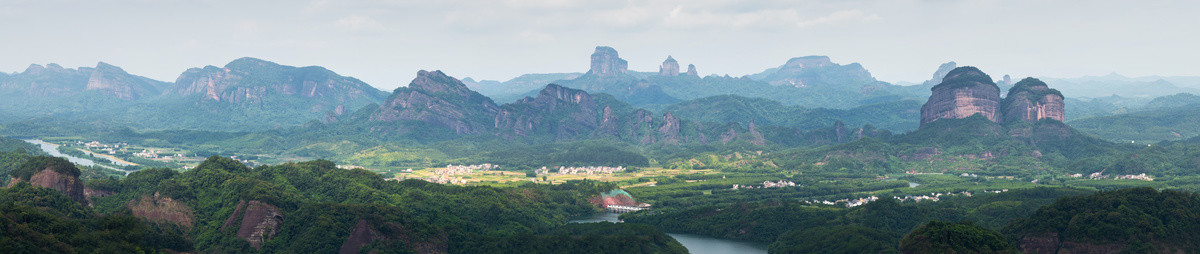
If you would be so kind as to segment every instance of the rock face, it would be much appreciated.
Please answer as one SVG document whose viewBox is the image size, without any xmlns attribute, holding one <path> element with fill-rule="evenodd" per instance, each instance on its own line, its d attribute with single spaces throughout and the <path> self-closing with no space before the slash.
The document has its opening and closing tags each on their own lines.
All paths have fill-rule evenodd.
<svg viewBox="0 0 1200 254">
<path fill-rule="evenodd" d="M 274 101 L 286 98 L 303 100 L 313 107 L 304 109 L 313 113 L 325 112 L 340 106 L 357 108 L 367 104 L 376 102 L 383 97 L 384 93 L 354 78 L 341 76 L 325 68 L 314 66 L 296 68 L 254 58 L 240 58 L 229 63 L 223 67 L 210 66 L 189 69 L 180 75 L 166 94 L 178 97 L 196 98 L 201 102 L 212 102 L 224 104 L 261 105 L 265 102 L 270 106 L 286 107 L 283 105 L 272 105 Z"/>
<path fill-rule="evenodd" d="M 597 46 L 595 51 L 591 56 L 591 67 L 587 74 L 591 74 L 602 77 L 613 77 L 627 74 L 628 64 L 626 60 L 619 58 L 617 51 L 614 48 L 606 46 Z"/>
<path fill-rule="evenodd" d="M 699 77 L 697 70 L 694 64 L 689 64 L 688 67 L 686 74 L 688 76 Z"/>
<path fill-rule="evenodd" d="M 60 173 L 52 169 L 48 168 L 40 171 L 32 175 L 27 181 L 32 185 L 56 190 L 71 198 L 74 201 L 81 203 L 85 205 L 90 205 L 89 201 L 84 193 L 84 187 L 81 181 L 76 176 Z M 27 180 L 14 178 L 10 182 L 8 188 L 14 186 L 17 182 Z"/>
<path fill-rule="evenodd" d="M 489 129 L 493 124 L 492 120 L 499 111 L 499 107 L 489 98 L 468 89 L 462 82 L 439 71 L 428 72 L 423 70 L 418 72 L 418 76 L 406 87 L 398 88 L 380 107 L 379 111 L 369 117 L 371 121 L 395 122 L 400 121 L 418 121 L 452 130 L 456 134 L 479 134 Z"/>
<path fill-rule="evenodd" d="M 146 78 L 129 74 L 120 68 L 100 61 L 91 73 L 86 85 L 86 90 L 95 90 L 121 99 L 130 100 L 138 99 L 143 97 L 156 96 L 162 93 L 162 89 L 167 85 L 163 83 Z"/>
<path fill-rule="evenodd" d="M 659 76 L 666 76 L 671 77 L 679 75 L 680 71 L 679 63 L 669 55 L 668 58 L 660 65 Z"/>
<path fill-rule="evenodd" d="M 1056 120 L 1060 122 L 1064 121 L 1065 111 L 1064 99 L 1061 93 L 1055 89 L 1051 89 L 1043 82 L 1035 78 L 1025 78 L 1014 85 L 1005 98 L 1001 108 L 1004 113 L 1006 122 L 1013 121 L 1022 121 L 1028 123 L 1033 123 L 1043 119 L 1049 119 Z"/>
<path fill-rule="evenodd" d="M 958 67 L 956 62 L 952 61 L 940 65 L 933 75 L 931 79 L 925 82 L 925 85 L 931 86 L 936 85 L 942 83 L 944 77 L 951 71 Z"/>
<path fill-rule="evenodd" d="M 29 66 L 24 72 L 9 76 L 0 76 L 0 94 L 18 94 L 36 97 L 65 97 L 75 95 L 85 91 L 96 91 L 102 94 L 125 100 L 132 100 L 160 95 L 167 84 L 147 78 L 130 74 L 118 67 L 101 62 L 95 68 L 83 67 L 75 69 L 68 69 L 55 64 L 49 64 L 45 66 L 34 64 Z"/>
<path fill-rule="evenodd" d="M 793 58 L 780 67 L 755 75 L 762 76 L 761 80 L 773 85 L 784 85 L 796 87 L 827 86 L 836 88 L 856 91 L 865 86 L 872 85 L 877 82 L 866 69 L 856 63 L 845 65 L 834 64 L 828 56 L 806 56 Z"/>
<path fill-rule="evenodd" d="M 1015 84 L 1001 102 L 998 94 L 1000 89 L 986 74 L 973 67 L 967 66 L 956 68 L 949 72 L 940 83 L 932 88 L 932 94 L 927 102 L 921 107 L 921 126 L 937 120 L 963 118 L 979 114 L 996 123 L 1009 123 L 1016 122 L 1035 123 L 1043 119 L 1055 120 L 1061 123 L 1065 118 L 1064 96 L 1058 91 L 1050 88 L 1043 82 L 1034 78 L 1026 78 Z M 1046 128 L 1035 129 L 1053 136 L 1070 135 L 1069 127 L 1061 126 L 1042 126 Z M 1025 136 L 1030 135 L 1017 133 L 1012 135 Z M 949 66 L 953 62 L 942 66 Z"/>
<path fill-rule="evenodd" d="M 509 131 L 513 134 L 522 136 L 529 135 L 539 132 L 553 132 L 557 140 L 565 140 L 588 134 L 599 127 L 603 123 L 610 129 L 615 130 L 617 122 L 611 108 L 599 108 L 591 95 L 581 90 L 568 88 L 553 84 L 549 84 L 535 97 L 528 97 L 508 105 L 495 118 L 495 127 L 503 131 Z M 552 116 L 563 116 L 556 119 Z"/>
<path fill-rule="evenodd" d="M 222 227 L 222 230 L 228 227 L 238 226 L 236 237 L 244 239 L 248 241 L 253 248 L 260 249 L 263 242 L 268 241 L 276 235 L 279 231 L 280 225 L 284 219 L 282 214 L 277 207 L 260 201 L 254 200 L 247 202 L 243 200 L 237 206 L 234 212 L 225 222 Z"/>
<path fill-rule="evenodd" d="M 125 204 L 132 212 L 135 217 L 142 218 L 153 222 L 174 224 L 186 231 L 193 227 L 194 217 L 192 209 L 181 202 L 173 200 L 172 198 L 158 195 L 160 194 L 156 192 L 153 196 L 147 195 L 135 200 L 131 200 Z"/>
<path fill-rule="evenodd" d="M 999 89 L 989 76 L 976 68 L 967 66 L 957 68 L 951 71 L 943 78 L 942 82 L 932 88 L 932 94 L 926 103 L 921 107 L 921 126 L 940 119 L 950 119 L 965 118 L 979 113 L 993 122 L 1001 122 L 999 111 L 1000 98 Z"/>
<path fill-rule="evenodd" d="M 383 238 L 380 233 L 372 228 L 370 226 L 365 220 L 359 220 L 351 230 L 351 234 L 339 249 L 339 253 L 346 254 L 360 253 L 360 250 L 366 245 Z"/>
</svg>

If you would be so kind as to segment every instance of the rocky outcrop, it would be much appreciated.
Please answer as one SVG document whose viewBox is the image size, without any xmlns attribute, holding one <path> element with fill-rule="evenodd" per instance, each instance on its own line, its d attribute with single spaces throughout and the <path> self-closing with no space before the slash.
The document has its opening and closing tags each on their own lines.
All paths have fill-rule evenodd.
<svg viewBox="0 0 1200 254">
<path fill-rule="evenodd" d="M 549 84 L 535 97 L 527 97 L 511 104 L 505 105 L 494 121 L 494 127 L 504 131 L 509 131 L 517 135 L 528 135 L 538 132 L 554 131 L 557 140 L 565 140 L 590 134 L 602 124 L 608 124 L 603 128 L 608 128 L 609 133 L 615 132 L 616 127 L 616 120 L 610 108 L 600 109 L 590 94 L 580 90 L 563 87 L 555 84 Z"/>
<path fill-rule="evenodd" d="M 85 90 L 87 81 L 93 70 L 92 68 L 83 67 L 76 69 L 68 69 L 52 63 L 45 66 L 32 63 L 25 71 L 6 77 L 0 78 L 0 94 L 17 94 L 34 97 L 64 97 L 73 95 Z"/>
<path fill-rule="evenodd" d="M 938 69 L 935 71 L 931 79 L 925 82 L 925 85 L 929 86 L 933 86 L 942 83 L 944 77 L 951 71 L 958 67 L 956 62 L 952 61 L 939 65 Z"/>
<path fill-rule="evenodd" d="M 501 109 L 489 98 L 468 89 L 462 82 L 439 71 L 428 72 L 423 70 L 418 72 L 417 77 L 406 87 L 398 88 L 380 107 L 379 111 L 369 117 L 371 121 L 395 122 L 408 121 L 418 121 L 452 130 L 456 134 L 478 134 L 486 131 L 496 123 L 491 122 Z M 396 126 L 396 131 L 411 131 L 403 128 L 406 126 Z"/>
<path fill-rule="evenodd" d="M 1061 93 L 1055 89 L 1051 89 L 1043 82 L 1035 78 L 1025 78 L 1017 83 L 1010 89 L 1001 106 L 1004 116 L 1005 122 L 1014 121 L 1022 121 L 1028 123 L 1034 123 L 1042 119 L 1048 119 L 1055 120 L 1060 122 L 1064 121 L 1065 113 L 1065 108 L 1064 99 Z"/>
<path fill-rule="evenodd" d="M 765 140 L 764 135 L 759 132 L 755 123 L 754 120 L 751 120 L 748 126 L 748 133 L 751 138 L 750 143 L 757 145 L 765 145 Z"/>
<path fill-rule="evenodd" d="M 338 106 L 357 108 L 367 104 L 376 102 L 383 97 L 384 93 L 357 79 L 350 77 L 341 76 L 327 69 L 315 66 L 301 67 L 286 66 L 255 58 L 240 58 L 229 63 L 223 67 L 209 66 L 188 69 L 177 78 L 174 84 L 165 94 L 178 97 L 195 98 L 202 102 L 226 104 L 238 104 L 261 105 L 265 102 L 273 102 L 272 98 L 288 98 L 305 100 L 313 107 L 304 109 L 314 114 L 331 110 Z"/>
<path fill-rule="evenodd" d="M 248 202 L 243 200 L 237 206 L 234 212 L 225 222 L 221 228 L 223 230 L 230 227 L 238 227 L 236 237 L 243 239 L 249 242 L 253 248 L 258 249 L 262 248 L 262 243 L 270 240 L 279 232 L 280 226 L 284 219 L 283 215 L 277 207 L 257 200 L 252 200 Z"/>
<path fill-rule="evenodd" d="M 677 144 L 681 141 L 680 138 L 680 119 L 672 114 L 671 112 L 667 112 L 662 116 L 663 124 L 658 128 L 658 132 L 662 137 L 661 142 L 668 144 Z"/>
<path fill-rule="evenodd" d="M 628 70 L 628 62 L 625 60 L 619 57 L 617 52 L 614 48 L 606 46 L 597 46 L 595 51 L 591 56 L 591 67 L 587 74 L 590 74 L 602 77 L 614 77 L 627 74 Z"/>
<path fill-rule="evenodd" d="M 100 61 L 92 72 L 87 82 L 85 89 L 90 90 L 99 91 L 117 98 L 128 100 L 132 100 L 150 96 L 158 96 L 167 84 L 146 78 L 129 74 L 120 68 Z"/>
<path fill-rule="evenodd" d="M 698 77 L 699 77 L 698 72 L 694 64 L 689 64 L 688 67 L 686 74 L 687 76 Z"/>
<path fill-rule="evenodd" d="M 679 75 L 680 71 L 679 63 L 669 55 L 668 58 L 660 65 L 659 76 L 664 76 L 671 77 Z"/>
<path fill-rule="evenodd" d="M 755 75 L 762 76 L 761 80 L 773 85 L 785 85 L 799 88 L 815 86 L 826 86 L 834 88 L 857 91 L 863 87 L 873 85 L 877 82 L 866 69 L 857 63 L 845 65 L 834 64 L 828 56 L 807 56 L 792 58 L 780 67 Z"/>
<path fill-rule="evenodd" d="M 134 216 L 140 218 L 159 223 L 164 223 L 176 225 L 185 231 L 190 230 L 194 224 L 194 217 L 192 209 L 183 203 L 155 192 L 153 196 L 147 195 L 135 200 L 131 200 L 125 204 L 131 211 Z"/>
<path fill-rule="evenodd" d="M 368 224 L 366 220 L 359 220 L 351 230 L 350 236 L 344 241 L 339 250 L 339 253 L 344 254 L 353 254 L 360 253 L 360 250 L 366 245 L 378 240 L 382 239 L 382 235 Z"/>
<path fill-rule="evenodd" d="M 1000 122 L 999 106 L 1000 102 L 999 89 L 989 76 L 976 68 L 967 66 L 957 68 L 951 71 L 944 77 L 942 82 L 932 88 L 932 94 L 921 109 L 921 126 L 940 119 L 950 119 L 965 118 L 979 113 L 993 122 Z"/>
<path fill-rule="evenodd" d="M 79 176 L 57 172 L 59 171 L 51 168 L 46 168 L 35 173 L 28 179 L 24 179 L 14 178 L 10 180 L 8 188 L 11 188 L 21 181 L 27 181 L 32 185 L 56 190 L 64 194 L 72 200 L 87 205 L 91 204 L 84 192 L 85 189 L 82 182 L 77 177 Z"/>
</svg>

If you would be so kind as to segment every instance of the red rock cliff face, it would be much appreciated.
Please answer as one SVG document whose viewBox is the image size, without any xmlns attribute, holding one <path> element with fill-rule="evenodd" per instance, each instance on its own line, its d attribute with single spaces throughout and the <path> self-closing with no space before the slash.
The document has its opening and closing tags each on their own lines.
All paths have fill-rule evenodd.
<svg viewBox="0 0 1200 254">
<path fill-rule="evenodd" d="M 1050 119 L 1062 122 L 1065 116 L 1065 106 L 1063 97 L 1061 93 L 1054 89 L 1050 89 L 1044 82 L 1034 78 L 1026 78 L 1015 84 L 1006 97 L 1002 106 L 1005 121 L 1023 121 L 1029 123 L 1033 123 L 1043 119 Z"/>
<path fill-rule="evenodd" d="M 232 215 L 226 221 L 222 227 L 222 229 L 233 226 L 238 226 L 236 237 L 247 240 L 251 246 L 257 249 L 261 248 L 263 242 L 268 241 L 276 235 L 284 218 L 280 210 L 274 206 L 257 200 L 253 200 L 248 202 L 244 201 L 240 202 Z"/>
<path fill-rule="evenodd" d="M 132 200 L 126 203 L 126 207 L 130 208 L 135 217 L 142 218 L 151 221 L 162 223 L 168 223 L 180 226 L 185 231 L 189 230 L 194 225 L 194 216 L 191 208 L 180 202 L 167 197 L 160 196 L 158 192 L 152 196 L 148 195 L 136 200 Z"/>
<path fill-rule="evenodd" d="M 1000 103 L 999 90 L 990 77 L 973 67 L 959 67 L 948 73 L 941 83 L 932 88 L 932 94 L 928 101 L 921 107 L 921 126 L 940 119 L 950 119 L 965 118 L 979 113 L 991 121 L 999 123 L 1001 121 L 999 110 Z"/>
<path fill-rule="evenodd" d="M 46 169 L 33 174 L 28 181 L 32 185 L 56 190 L 64 194 L 69 197 L 74 201 L 81 203 L 85 205 L 90 205 L 89 201 L 84 193 L 84 187 L 81 181 L 75 177 L 59 173 L 52 169 Z M 11 187 L 21 180 L 14 178 L 7 187 Z"/>
</svg>

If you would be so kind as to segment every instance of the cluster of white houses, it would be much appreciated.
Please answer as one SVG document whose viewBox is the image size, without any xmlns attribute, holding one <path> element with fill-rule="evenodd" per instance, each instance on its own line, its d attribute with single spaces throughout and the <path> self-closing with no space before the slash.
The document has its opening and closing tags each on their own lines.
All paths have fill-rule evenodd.
<svg viewBox="0 0 1200 254">
<path fill-rule="evenodd" d="M 622 166 L 615 167 L 599 166 L 575 167 L 561 167 L 561 165 L 558 169 L 558 174 L 565 175 L 591 175 L 608 174 L 612 174 L 618 172 L 622 172 L 627 169 Z"/>
<path fill-rule="evenodd" d="M 448 165 L 443 169 L 434 169 L 435 174 L 442 175 L 455 175 L 470 174 L 477 170 L 481 171 L 485 171 L 489 170 L 498 169 L 498 167 L 492 164 L 486 164 L 472 165 L 454 165 L 452 164 Z"/>
<path fill-rule="evenodd" d="M 1148 181 L 1154 181 L 1154 177 L 1146 174 L 1142 173 L 1137 175 L 1120 175 L 1112 176 L 1111 178 L 1120 180 L 1121 179 L 1137 180 Z M 1103 172 L 1095 172 L 1087 176 L 1088 179 L 1102 179 L 1111 177 L 1103 174 Z M 1081 174 L 1069 174 L 1068 177 L 1080 178 L 1084 176 Z"/>
<path fill-rule="evenodd" d="M 793 182 L 789 181 L 780 180 L 775 182 L 767 181 L 763 181 L 761 186 L 746 185 L 732 184 L 732 190 L 746 189 L 767 188 L 792 187 L 799 186 Z"/>
<path fill-rule="evenodd" d="M 910 201 L 917 202 L 921 202 L 925 201 L 936 202 L 942 198 L 961 195 L 969 197 L 975 195 L 971 192 L 964 191 L 956 193 L 952 192 L 942 193 L 931 193 L 927 195 L 917 195 L 919 196 L 908 195 L 901 197 L 892 197 L 902 202 Z M 837 205 L 841 202 L 846 207 L 855 207 L 880 199 L 875 196 L 873 196 L 854 199 L 844 199 L 831 201 L 829 200 L 818 200 L 804 201 L 805 204 L 811 204 Z M 994 193 L 1008 192 L 1008 189 L 1002 189 L 1000 190 L 985 190 L 981 192 Z"/>
</svg>

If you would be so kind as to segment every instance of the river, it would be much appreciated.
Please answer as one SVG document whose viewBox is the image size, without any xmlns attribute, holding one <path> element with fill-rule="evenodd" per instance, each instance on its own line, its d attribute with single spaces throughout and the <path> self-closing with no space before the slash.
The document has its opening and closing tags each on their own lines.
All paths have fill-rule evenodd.
<svg viewBox="0 0 1200 254">
<path fill-rule="evenodd" d="M 128 171 L 96 163 L 90 159 L 82 158 L 69 155 L 62 153 L 58 150 L 59 145 L 48 143 L 42 140 L 36 139 L 27 139 L 23 141 L 33 144 L 38 145 L 41 150 L 49 154 L 50 156 L 64 158 L 73 163 L 80 165 L 89 167 L 92 166 L 98 166 L 123 172 L 126 175 L 133 171 Z"/>
<path fill-rule="evenodd" d="M 767 253 L 767 249 L 765 244 L 714 238 L 712 237 L 688 234 L 667 233 L 668 235 L 675 239 L 688 249 L 689 252 L 695 254 L 740 254 L 744 253 L 749 254 Z M 592 223 L 605 221 L 612 222 L 621 222 L 618 218 L 618 214 L 614 213 L 601 213 L 592 216 L 574 219 L 569 223 Z"/>
</svg>

